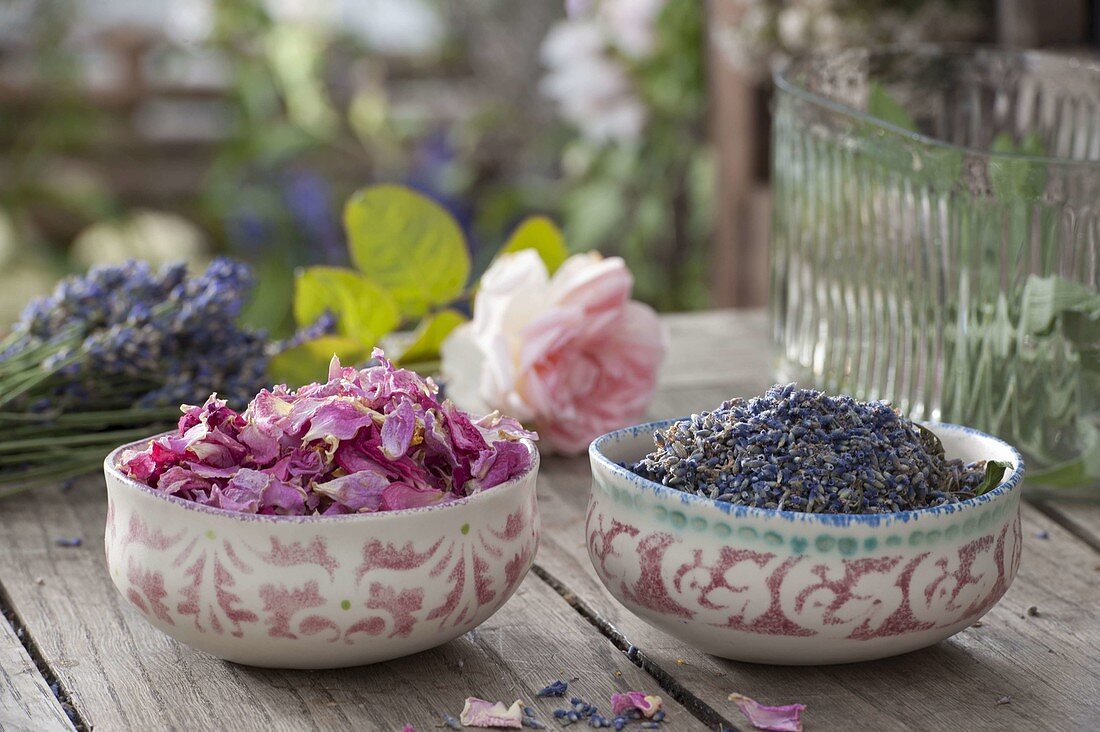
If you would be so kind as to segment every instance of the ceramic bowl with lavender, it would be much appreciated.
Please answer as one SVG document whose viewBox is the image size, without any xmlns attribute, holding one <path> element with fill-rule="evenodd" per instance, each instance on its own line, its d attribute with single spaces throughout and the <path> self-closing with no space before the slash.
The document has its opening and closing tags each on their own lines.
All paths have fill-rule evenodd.
<svg viewBox="0 0 1100 732">
<path fill-rule="evenodd" d="M 472 629 L 494 614 L 515 591 L 533 562 L 540 527 L 535 490 L 539 454 L 530 440 L 523 440 L 533 459 L 525 473 L 493 488 L 446 504 L 383 512 L 328 516 L 287 516 L 247 514 L 209 506 L 167 495 L 125 475 L 118 465 L 121 454 L 149 443 L 149 439 L 115 449 L 105 460 L 108 507 L 105 542 L 109 574 L 122 595 L 155 627 L 181 642 L 223 659 L 255 666 L 310 669 L 344 667 L 392 659 L 440 645 Z"/>
<path fill-rule="evenodd" d="M 1002 441 L 969 428 L 946 424 L 926 425 L 941 441 L 948 459 L 1004 461 L 1010 465 L 996 488 L 968 500 L 919 510 L 879 514 L 828 514 L 773 510 L 736 505 L 676 490 L 639 476 L 626 467 L 653 449 L 655 430 L 667 428 L 675 419 L 616 431 L 596 439 L 590 448 L 593 482 L 585 529 L 589 554 L 600 579 L 620 602 L 651 625 L 710 654 L 742 661 L 802 665 L 852 662 L 893 656 L 937 643 L 974 623 L 1000 599 L 1015 577 L 1021 554 L 1020 499 L 1024 465 L 1018 451 Z"/>
</svg>

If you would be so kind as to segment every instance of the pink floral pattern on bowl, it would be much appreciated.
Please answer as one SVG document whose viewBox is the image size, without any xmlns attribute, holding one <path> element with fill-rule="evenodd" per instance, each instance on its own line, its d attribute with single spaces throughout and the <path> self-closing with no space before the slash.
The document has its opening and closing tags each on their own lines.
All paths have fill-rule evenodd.
<svg viewBox="0 0 1100 732">
<path fill-rule="evenodd" d="M 1015 450 L 997 439 L 951 425 L 932 425 L 950 454 L 966 459 L 995 458 L 1011 462 L 1015 469 L 993 493 L 955 506 L 882 516 L 821 516 L 732 506 L 667 489 L 630 473 L 615 462 L 636 459 L 650 447 L 653 424 L 605 435 L 591 448 L 594 481 L 586 522 L 588 550 L 598 575 L 615 597 L 647 622 L 707 652 L 734 659 L 767 663 L 812 664 L 865 660 L 898 654 L 933 644 L 970 625 L 992 607 L 1008 589 L 1019 566 L 1022 543 L 1019 508 L 1023 464 Z"/>
<path fill-rule="evenodd" d="M 515 480 L 448 505 L 377 514 L 324 517 L 277 517 L 237 514 L 165 496 L 126 477 L 115 468 L 118 449 L 104 463 L 109 497 L 105 540 L 107 564 L 116 587 L 150 623 L 177 640 L 224 659 L 252 665 L 293 668 L 323 668 L 356 665 L 395 658 L 439 645 L 476 627 L 498 610 L 517 588 L 533 562 L 539 538 L 539 517 L 535 491 L 538 456 L 528 472 Z"/>
</svg>

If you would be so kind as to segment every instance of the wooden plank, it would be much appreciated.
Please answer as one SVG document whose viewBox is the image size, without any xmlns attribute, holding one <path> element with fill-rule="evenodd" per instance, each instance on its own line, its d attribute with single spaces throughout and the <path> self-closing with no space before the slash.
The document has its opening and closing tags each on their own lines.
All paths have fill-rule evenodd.
<svg viewBox="0 0 1100 732">
<path fill-rule="evenodd" d="M 48 732 L 56 730 L 73 730 L 74 727 L 14 631 L 5 618 L 0 617 L 0 732 Z"/>
<path fill-rule="evenodd" d="M 771 327 L 765 310 L 739 312 L 720 310 L 701 313 L 670 315 L 663 318 L 668 327 L 672 345 L 659 374 L 662 389 L 690 386 L 713 386 L 734 387 L 745 385 L 757 392 L 773 382 L 777 364 L 776 350 L 771 341 Z"/>
<path fill-rule="evenodd" d="M 1053 501 L 1036 502 L 1036 507 L 1043 513 L 1095 550 L 1100 553 L 1100 504 L 1083 502 Z"/>
<path fill-rule="evenodd" d="M 42 654 L 90 726 L 99 729 L 201 729 L 278 730 L 363 729 L 396 730 L 408 722 L 421 731 L 435 729 L 444 712 L 457 716 L 467 695 L 510 702 L 518 697 L 532 703 L 544 721 L 561 700 L 535 700 L 533 692 L 557 678 L 571 679 L 570 691 L 607 709 L 610 693 L 630 689 L 657 691 L 657 683 L 634 665 L 544 582 L 531 574 L 504 608 L 480 628 L 440 648 L 388 663 L 340 671 L 302 672 L 255 669 L 222 662 L 181 645 L 153 629 L 115 592 L 103 562 L 104 487 L 101 479 L 90 479 L 66 493 L 52 488 L 6 500 L 0 516 L 0 579 Z M 666 702 L 677 729 L 706 729 L 689 712 L 666 695 Z M 79 548 L 58 548 L 53 540 L 59 536 L 81 536 L 85 543 Z M 45 577 L 45 585 L 35 585 L 35 577 Z"/>
</svg>

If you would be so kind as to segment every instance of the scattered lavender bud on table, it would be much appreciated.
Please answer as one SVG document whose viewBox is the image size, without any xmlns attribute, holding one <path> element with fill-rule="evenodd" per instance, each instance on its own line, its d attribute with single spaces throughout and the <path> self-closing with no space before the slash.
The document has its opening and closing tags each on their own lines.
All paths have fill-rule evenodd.
<svg viewBox="0 0 1100 732">
<path fill-rule="evenodd" d="M 1012 698 L 1006 695 L 1002 696 L 996 700 L 996 705 L 1004 705 L 1012 703 Z"/>
<path fill-rule="evenodd" d="M 1046 530 L 1041 530 L 1035 533 L 1035 538 L 1042 540 L 1048 540 L 1050 536 L 1049 532 Z"/>
<path fill-rule="evenodd" d="M 82 546 L 83 540 L 79 537 L 58 537 L 54 539 L 55 545 L 60 547 L 73 548 Z"/>
<path fill-rule="evenodd" d="M 816 513 L 855 514 L 897 512 L 954 503 L 996 488 L 1007 465 L 993 461 L 965 465 L 959 460 L 947 460 L 939 440 L 932 433 L 899 414 L 886 402 L 861 402 L 849 396 L 834 397 L 790 384 L 772 386 L 763 396 L 727 401 L 713 411 L 695 414 L 653 434 L 656 449 L 629 468 L 637 474 L 671 488 L 720 501 L 760 508 Z"/>
<path fill-rule="evenodd" d="M 559 697 L 564 696 L 568 688 L 568 683 L 562 680 L 557 680 L 546 686 L 536 693 L 536 697 Z"/>
</svg>

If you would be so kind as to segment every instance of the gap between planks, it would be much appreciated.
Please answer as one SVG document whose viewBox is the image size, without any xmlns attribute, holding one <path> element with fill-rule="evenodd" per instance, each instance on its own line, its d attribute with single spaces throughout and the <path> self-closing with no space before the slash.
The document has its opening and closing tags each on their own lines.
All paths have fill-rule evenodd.
<svg viewBox="0 0 1100 732">
<path fill-rule="evenodd" d="M 1030 502 L 1038 511 L 1095 551 L 1100 554 L 1100 507 L 1094 504 L 1076 503 L 1055 503 L 1044 500 L 1038 500 Z"/>
<path fill-rule="evenodd" d="M 0 652 L 4 660 L 0 667 L 0 685 L 8 686 L 5 699 L 0 700 L 0 730 L 32 729 L 36 732 L 44 730 L 76 730 L 83 732 L 88 728 L 71 703 L 65 690 L 42 655 L 13 608 L 4 585 L 0 582 Z M 15 712 L 14 703 L 27 718 L 16 721 L 11 715 Z M 23 722 L 30 722 L 30 726 L 24 726 Z"/>
<path fill-rule="evenodd" d="M 633 663 L 647 673 L 668 693 L 704 724 L 726 732 L 739 732 L 739 728 L 709 705 L 681 684 L 643 651 L 630 642 L 628 638 L 610 622 L 604 618 L 543 567 L 536 562 L 530 571 L 560 595 L 563 600 L 603 635 Z"/>
</svg>

